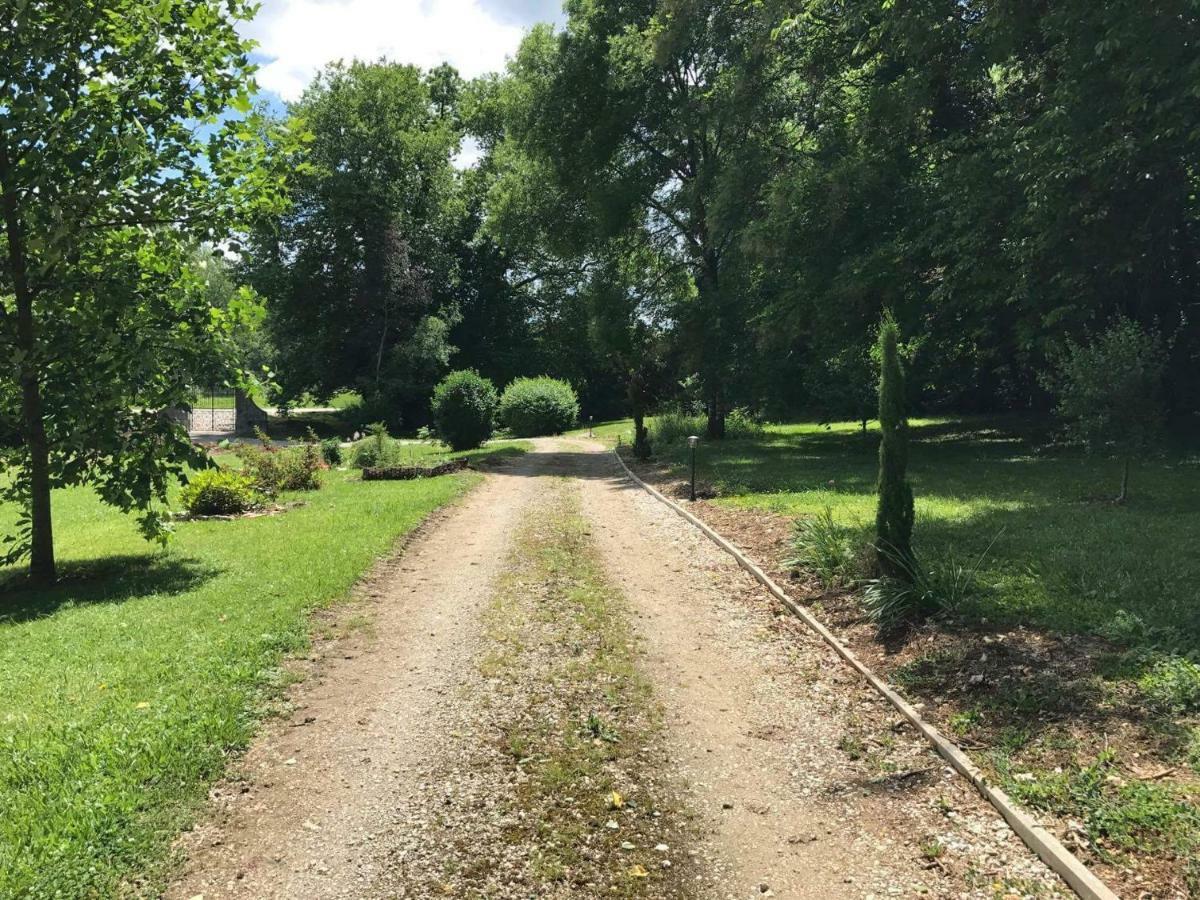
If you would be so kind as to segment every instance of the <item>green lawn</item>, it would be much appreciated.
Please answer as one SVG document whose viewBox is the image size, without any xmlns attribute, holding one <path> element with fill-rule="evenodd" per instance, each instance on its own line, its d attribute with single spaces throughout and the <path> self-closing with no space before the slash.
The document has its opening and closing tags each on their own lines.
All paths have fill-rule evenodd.
<svg viewBox="0 0 1200 900">
<path fill-rule="evenodd" d="M 56 494 L 56 527 L 64 580 L 54 590 L 28 591 L 15 570 L 0 570 L 0 889 L 2 897 L 95 897 L 115 895 L 121 879 L 156 870 L 168 846 L 234 748 L 243 747 L 283 678 L 277 666 L 283 655 L 306 646 L 309 610 L 338 600 L 367 568 L 435 508 L 456 498 L 479 479 L 473 473 L 420 481 L 361 483 L 355 473 L 327 472 L 324 489 L 298 497 L 305 505 L 275 516 L 241 520 L 182 523 L 169 550 L 160 553 L 140 539 L 131 520 L 102 506 L 87 489 L 72 489 Z M 12 509 L 0 509 L 0 516 L 11 522 Z"/>
<path fill-rule="evenodd" d="M 622 419 L 596 423 L 592 427 L 592 436 L 596 439 L 612 445 L 616 444 L 618 438 L 624 443 L 633 443 L 633 424 L 631 419 Z M 581 428 L 575 429 L 567 433 L 568 436 L 587 436 L 589 431 L 586 425 Z"/>
<path fill-rule="evenodd" d="M 1148 626 L 1177 629 L 1189 638 L 1200 636 L 1200 459 L 1180 451 L 1139 465 L 1133 473 L 1131 501 L 1119 507 L 1106 501 L 1117 493 L 1119 468 L 1115 462 L 1048 450 L 1015 427 L 981 421 L 914 420 L 909 472 L 916 497 L 915 545 L 919 553 L 930 559 L 952 557 L 970 563 L 986 552 L 979 574 L 986 588 L 976 612 L 997 622 L 1030 624 L 1065 631 L 1104 631 L 1133 613 Z M 718 503 L 762 509 L 791 516 L 808 516 L 830 508 L 837 521 L 860 527 L 866 540 L 873 526 L 878 435 L 874 428 L 864 437 L 856 423 L 794 424 L 769 426 L 761 439 L 701 444 L 698 453 L 699 477 L 719 489 Z M 686 447 L 656 447 L 661 457 L 683 467 Z"/>
</svg>

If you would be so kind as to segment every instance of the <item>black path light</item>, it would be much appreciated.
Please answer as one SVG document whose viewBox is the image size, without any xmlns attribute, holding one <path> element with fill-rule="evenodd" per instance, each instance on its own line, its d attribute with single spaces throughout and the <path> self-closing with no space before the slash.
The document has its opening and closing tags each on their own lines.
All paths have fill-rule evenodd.
<svg viewBox="0 0 1200 900">
<path fill-rule="evenodd" d="M 691 476 L 690 499 L 693 503 L 696 499 L 696 448 L 700 439 L 697 435 L 692 435 L 687 438 L 691 454 Z"/>
</svg>

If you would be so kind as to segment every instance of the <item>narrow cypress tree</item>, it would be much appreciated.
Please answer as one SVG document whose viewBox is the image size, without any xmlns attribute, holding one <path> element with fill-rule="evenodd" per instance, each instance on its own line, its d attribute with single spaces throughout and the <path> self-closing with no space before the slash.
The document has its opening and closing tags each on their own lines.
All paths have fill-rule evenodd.
<svg viewBox="0 0 1200 900">
<path fill-rule="evenodd" d="M 914 519 L 913 495 L 906 476 L 908 457 L 908 426 L 905 408 L 904 372 L 899 352 L 899 328 L 890 311 L 884 314 L 879 332 L 878 345 L 880 367 L 879 414 L 882 436 L 879 453 L 878 502 L 876 521 L 876 554 L 882 574 L 910 579 L 913 559 L 911 542 Z"/>
</svg>

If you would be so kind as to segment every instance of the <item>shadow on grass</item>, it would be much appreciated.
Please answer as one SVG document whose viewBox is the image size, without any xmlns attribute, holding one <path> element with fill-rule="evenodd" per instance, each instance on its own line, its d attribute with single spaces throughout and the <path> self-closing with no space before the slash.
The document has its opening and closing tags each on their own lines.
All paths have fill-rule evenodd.
<svg viewBox="0 0 1200 900">
<path fill-rule="evenodd" d="M 181 594 L 193 590 L 220 573 L 218 569 L 199 560 L 165 555 L 130 555 L 107 556 L 100 559 L 64 562 L 59 564 L 59 581 L 51 587 L 34 587 L 23 572 L 0 573 L 0 627 L 18 624 L 52 615 L 62 609 L 82 605 L 119 603 L 144 596 Z"/>
</svg>

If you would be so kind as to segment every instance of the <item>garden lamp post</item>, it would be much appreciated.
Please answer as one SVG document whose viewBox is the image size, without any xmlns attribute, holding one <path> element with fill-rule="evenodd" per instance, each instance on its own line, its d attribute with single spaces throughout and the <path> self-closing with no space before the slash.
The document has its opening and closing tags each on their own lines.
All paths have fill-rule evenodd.
<svg viewBox="0 0 1200 900">
<path fill-rule="evenodd" d="M 696 448 L 699 442 L 699 436 L 693 435 L 687 438 L 690 449 L 691 463 L 691 472 L 690 499 L 693 503 L 696 499 Z"/>
</svg>

